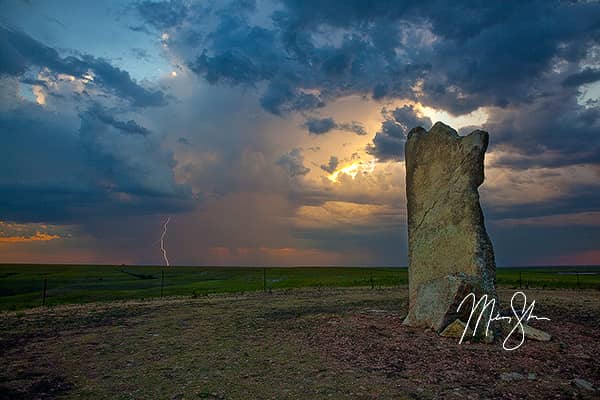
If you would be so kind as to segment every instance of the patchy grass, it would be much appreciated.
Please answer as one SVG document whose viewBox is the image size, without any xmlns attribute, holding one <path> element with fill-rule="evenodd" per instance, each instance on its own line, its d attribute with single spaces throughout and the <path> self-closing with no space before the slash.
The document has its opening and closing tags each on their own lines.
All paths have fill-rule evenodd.
<svg viewBox="0 0 600 400">
<path fill-rule="evenodd" d="M 62 306 L 3 313 L 0 328 L 0 398 L 131 399 L 148 398 L 175 399 L 270 399 L 493 398 L 591 398 L 590 394 L 572 386 L 571 379 L 582 378 L 598 386 L 600 379 L 597 361 L 600 354 L 600 294 L 596 291 L 534 290 L 526 294 L 537 301 L 536 314 L 553 319 L 538 326 L 555 336 L 550 343 L 527 342 L 519 351 L 505 352 L 498 343 L 490 345 L 479 343 L 458 345 L 455 340 L 401 325 L 407 306 L 407 287 L 368 289 L 355 288 L 285 289 L 271 293 L 223 294 L 196 298 L 178 298 Z M 525 375 L 536 374 L 534 379 L 508 383 L 499 378 L 502 372 L 518 372 Z M 506 301 L 513 291 L 501 290 L 501 297 Z"/>
<path fill-rule="evenodd" d="M 190 296 L 199 297 L 216 293 L 240 293 L 273 289 L 312 287 L 390 287 L 407 284 L 407 268 L 304 267 L 290 268 L 177 267 L 149 267 L 74 265 L 0 265 L 0 310 L 16 310 L 40 306 L 44 282 L 47 278 L 47 294 L 46 305 L 53 305 L 132 299 L 144 299 L 160 297 L 163 271 L 164 277 L 163 292 L 165 296 Z M 515 288 L 565 288 L 600 289 L 600 267 L 555 267 L 551 268 L 497 268 L 497 284 Z"/>
</svg>

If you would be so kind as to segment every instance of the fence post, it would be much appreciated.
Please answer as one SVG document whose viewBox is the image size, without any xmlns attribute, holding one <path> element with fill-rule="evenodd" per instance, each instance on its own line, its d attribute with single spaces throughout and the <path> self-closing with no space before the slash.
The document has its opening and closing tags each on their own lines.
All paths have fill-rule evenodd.
<svg viewBox="0 0 600 400">
<path fill-rule="evenodd" d="M 44 280 L 43 290 L 42 301 L 42 306 L 45 306 L 46 302 L 47 288 L 47 277 L 45 277 Z"/>
<path fill-rule="evenodd" d="M 580 285 L 579 272 L 576 273 L 577 281 L 577 288 L 580 289 Z"/>
<path fill-rule="evenodd" d="M 372 289 L 374 289 L 373 273 L 371 270 L 370 275 L 371 290 Z"/>
<path fill-rule="evenodd" d="M 164 268 L 161 272 L 161 287 L 160 296 L 162 299 L 163 295 L 164 281 Z"/>
<path fill-rule="evenodd" d="M 519 287 L 521 290 L 522 286 L 522 271 L 519 271 Z"/>
<path fill-rule="evenodd" d="M 263 268 L 263 290 L 265 293 L 267 289 L 266 284 L 266 268 Z"/>
</svg>

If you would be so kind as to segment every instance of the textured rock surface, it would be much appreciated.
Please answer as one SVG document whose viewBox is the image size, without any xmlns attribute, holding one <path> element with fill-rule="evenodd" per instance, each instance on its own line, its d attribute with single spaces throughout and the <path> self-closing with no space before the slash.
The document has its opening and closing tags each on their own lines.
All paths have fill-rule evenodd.
<svg viewBox="0 0 600 400">
<path fill-rule="evenodd" d="M 475 277 L 467 276 L 464 272 L 446 276 L 423 283 L 418 289 L 414 304 L 405 320 L 405 324 L 416 327 L 431 328 L 437 332 L 441 331 L 457 318 L 467 322 L 471 309 L 471 302 L 467 302 L 458 314 L 457 308 L 466 295 L 472 292 L 478 295 L 482 294 L 482 289 L 479 280 Z"/>
<path fill-rule="evenodd" d="M 488 142 L 488 132 L 477 130 L 461 138 L 454 129 L 438 121 L 429 132 L 421 128 L 413 128 L 409 133 L 405 149 L 409 252 L 409 314 L 406 322 L 411 325 L 420 326 L 427 325 L 434 329 L 440 327 L 429 322 L 439 321 L 428 313 L 444 314 L 452 310 L 442 309 L 451 303 L 422 304 L 430 301 L 431 296 L 419 296 L 420 289 L 430 281 L 461 272 L 477 280 L 483 291 L 495 298 L 495 264 L 492 244 L 485 229 L 483 215 L 479 202 L 478 188 L 484 181 L 483 161 Z M 433 297 L 447 298 L 450 294 L 439 293 Z M 438 285 L 436 289 L 443 290 L 450 288 Z"/>
</svg>

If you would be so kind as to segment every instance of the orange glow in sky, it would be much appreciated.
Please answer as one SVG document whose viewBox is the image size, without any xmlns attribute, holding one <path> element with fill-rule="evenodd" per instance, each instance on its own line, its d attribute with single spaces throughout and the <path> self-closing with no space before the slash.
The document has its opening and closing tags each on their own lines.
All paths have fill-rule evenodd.
<svg viewBox="0 0 600 400">
<path fill-rule="evenodd" d="M 57 239 L 61 236 L 49 234 L 37 231 L 34 235 L 30 236 L 16 236 L 0 237 L 0 243 L 22 243 L 40 241 L 48 241 Z"/>
<path fill-rule="evenodd" d="M 328 179 L 333 182 L 337 182 L 340 174 L 345 174 L 351 176 L 353 180 L 359 173 L 370 173 L 375 169 L 376 165 L 377 159 L 373 159 L 365 162 L 360 161 L 347 165 L 338 169 L 328 176 Z"/>
</svg>

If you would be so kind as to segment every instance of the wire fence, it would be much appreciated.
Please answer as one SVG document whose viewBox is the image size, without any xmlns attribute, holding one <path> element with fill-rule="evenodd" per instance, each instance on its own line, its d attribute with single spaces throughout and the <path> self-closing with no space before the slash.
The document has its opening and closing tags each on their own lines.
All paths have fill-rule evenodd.
<svg viewBox="0 0 600 400">
<path fill-rule="evenodd" d="M 0 310 L 14 310 L 42 305 L 49 306 L 60 304 L 129 299 L 143 300 L 152 298 L 170 296 L 187 296 L 198 297 L 218 293 L 241 293 L 261 291 L 268 292 L 281 289 L 309 287 L 369 287 L 373 289 L 388 286 L 396 286 L 408 283 L 407 270 L 399 268 L 329 268 L 315 267 L 293 268 L 258 268 L 204 267 L 165 267 L 111 266 L 16 266 L 12 268 L 0 267 Z"/>
<path fill-rule="evenodd" d="M 184 296 L 199 297 L 217 293 L 241 293 L 261 291 L 270 292 L 283 289 L 309 287 L 360 287 L 373 289 L 408 285 L 408 270 L 403 268 L 300 267 L 296 268 L 267 268 L 197 267 L 84 266 L 26 265 L 0 265 L 0 310 L 13 310 L 41 306 L 52 306 L 60 304 L 133 299 L 143 300 L 168 296 Z M 497 285 L 513 289 L 550 289 L 561 288 L 579 290 L 600 289 L 600 266 L 575 269 L 497 268 Z"/>
</svg>

